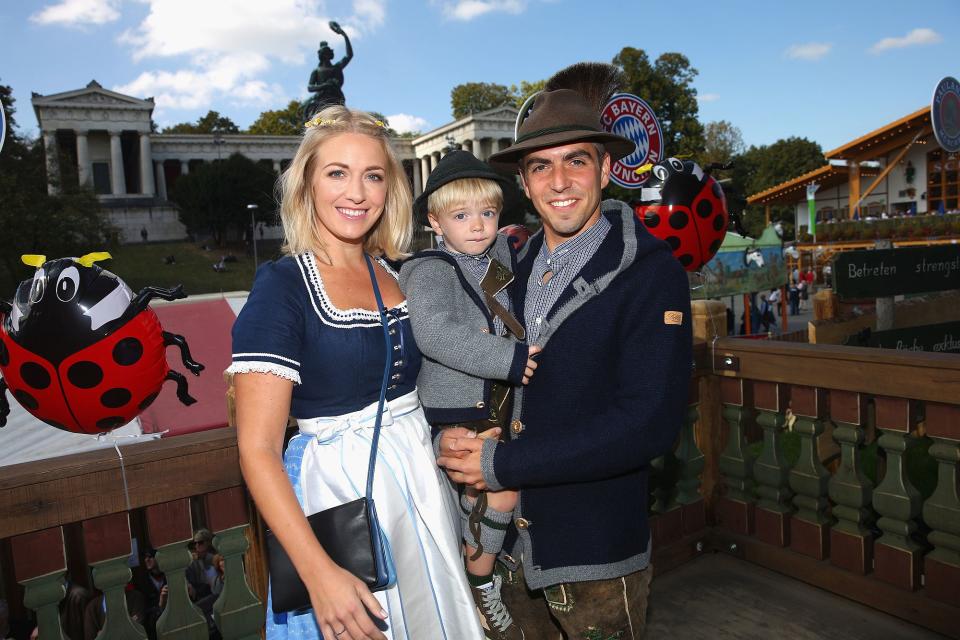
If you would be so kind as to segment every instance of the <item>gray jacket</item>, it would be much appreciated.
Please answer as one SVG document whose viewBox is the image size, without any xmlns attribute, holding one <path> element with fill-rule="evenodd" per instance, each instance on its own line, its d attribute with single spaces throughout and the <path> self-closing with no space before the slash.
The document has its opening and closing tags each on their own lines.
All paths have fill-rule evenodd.
<svg viewBox="0 0 960 640">
<path fill-rule="evenodd" d="M 453 257 L 442 251 L 430 250 L 417 253 L 402 265 L 399 284 L 407 299 L 412 329 L 423 358 L 417 384 L 427 420 L 432 424 L 445 424 L 486 419 L 488 415 L 492 379 L 520 384 L 526 363 L 528 347 L 511 336 L 504 337 L 493 335 L 493 316 L 486 305 L 478 282 L 471 276 L 462 272 Z M 515 257 L 505 236 L 498 235 L 489 255 L 515 270 Z"/>
</svg>

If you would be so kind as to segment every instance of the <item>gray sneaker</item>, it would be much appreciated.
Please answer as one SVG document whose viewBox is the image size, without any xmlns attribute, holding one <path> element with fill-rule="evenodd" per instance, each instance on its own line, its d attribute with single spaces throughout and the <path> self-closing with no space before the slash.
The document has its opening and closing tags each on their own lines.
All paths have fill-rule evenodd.
<svg viewBox="0 0 960 640">
<path fill-rule="evenodd" d="M 470 587 L 487 640 L 524 640 L 524 634 L 521 628 L 515 623 L 501 599 L 502 576 L 498 575 L 493 575 L 491 584 L 485 588 Z"/>
</svg>

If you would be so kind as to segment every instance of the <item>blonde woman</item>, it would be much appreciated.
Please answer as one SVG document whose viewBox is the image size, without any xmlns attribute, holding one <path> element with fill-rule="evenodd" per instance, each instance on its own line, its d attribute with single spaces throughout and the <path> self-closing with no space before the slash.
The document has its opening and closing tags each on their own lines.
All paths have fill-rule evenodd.
<svg viewBox="0 0 960 640">
<path fill-rule="evenodd" d="M 430 435 L 414 386 L 421 359 L 410 330 L 406 303 L 386 259 L 402 258 L 411 234 L 411 198 L 403 169 L 392 151 L 382 123 L 361 112 L 334 105 L 323 110 L 309 123 L 295 158 L 281 178 L 281 214 L 288 256 L 260 268 L 250 295 L 233 329 L 233 352 L 240 460 L 244 478 L 258 507 L 309 590 L 313 609 L 300 615 L 268 613 L 267 638 L 347 640 L 395 638 L 468 640 L 484 638 L 462 570 L 453 499 L 435 462 Z M 311 532 L 305 515 L 357 499 L 364 493 L 370 441 L 388 348 L 391 366 L 374 486 L 378 515 L 392 551 L 398 582 L 387 590 L 372 594 L 364 583 L 334 563 Z M 375 276 L 389 317 L 390 345 L 386 345 L 365 255 L 373 256 Z M 287 416 L 296 417 L 300 431 L 282 451 Z"/>
</svg>

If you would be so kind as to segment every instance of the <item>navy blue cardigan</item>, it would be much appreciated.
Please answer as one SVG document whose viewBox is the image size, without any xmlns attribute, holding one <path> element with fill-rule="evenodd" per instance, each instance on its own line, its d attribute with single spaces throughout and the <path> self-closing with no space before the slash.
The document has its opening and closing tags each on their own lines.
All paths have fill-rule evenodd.
<svg viewBox="0 0 960 640">
<path fill-rule="evenodd" d="M 649 234 L 628 206 L 618 201 L 604 201 L 602 211 L 613 225 L 599 249 L 549 312 L 539 341 L 543 348 L 535 376 L 517 395 L 514 416 L 522 422 L 523 430 L 506 442 L 486 441 L 482 461 L 485 478 L 492 489 L 507 487 L 521 490 L 514 521 L 522 524 L 510 541 L 513 557 L 522 562 L 528 585 L 533 589 L 565 582 L 615 578 L 646 567 L 649 560 L 647 469 L 650 461 L 671 449 L 686 413 L 692 364 L 692 341 L 689 287 L 686 274 L 667 244 Z M 521 318 L 529 272 L 543 241 L 542 232 L 531 238 L 518 265 L 515 307 Z"/>
</svg>

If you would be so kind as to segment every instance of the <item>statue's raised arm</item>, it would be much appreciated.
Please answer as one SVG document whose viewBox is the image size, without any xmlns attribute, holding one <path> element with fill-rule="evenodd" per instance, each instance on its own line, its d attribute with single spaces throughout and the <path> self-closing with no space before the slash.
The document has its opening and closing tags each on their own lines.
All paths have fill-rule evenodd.
<svg viewBox="0 0 960 640">
<path fill-rule="evenodd" d="M 347 66 L 353 57 L 353 51 L 351 43 L 347 34 L 336 21 L 330 21 L 328 25 L 333 32 L 343 36 L 345 43 L 346 53 L 344 57 L 334 65 L 342 69 Z"/>
</svg>

